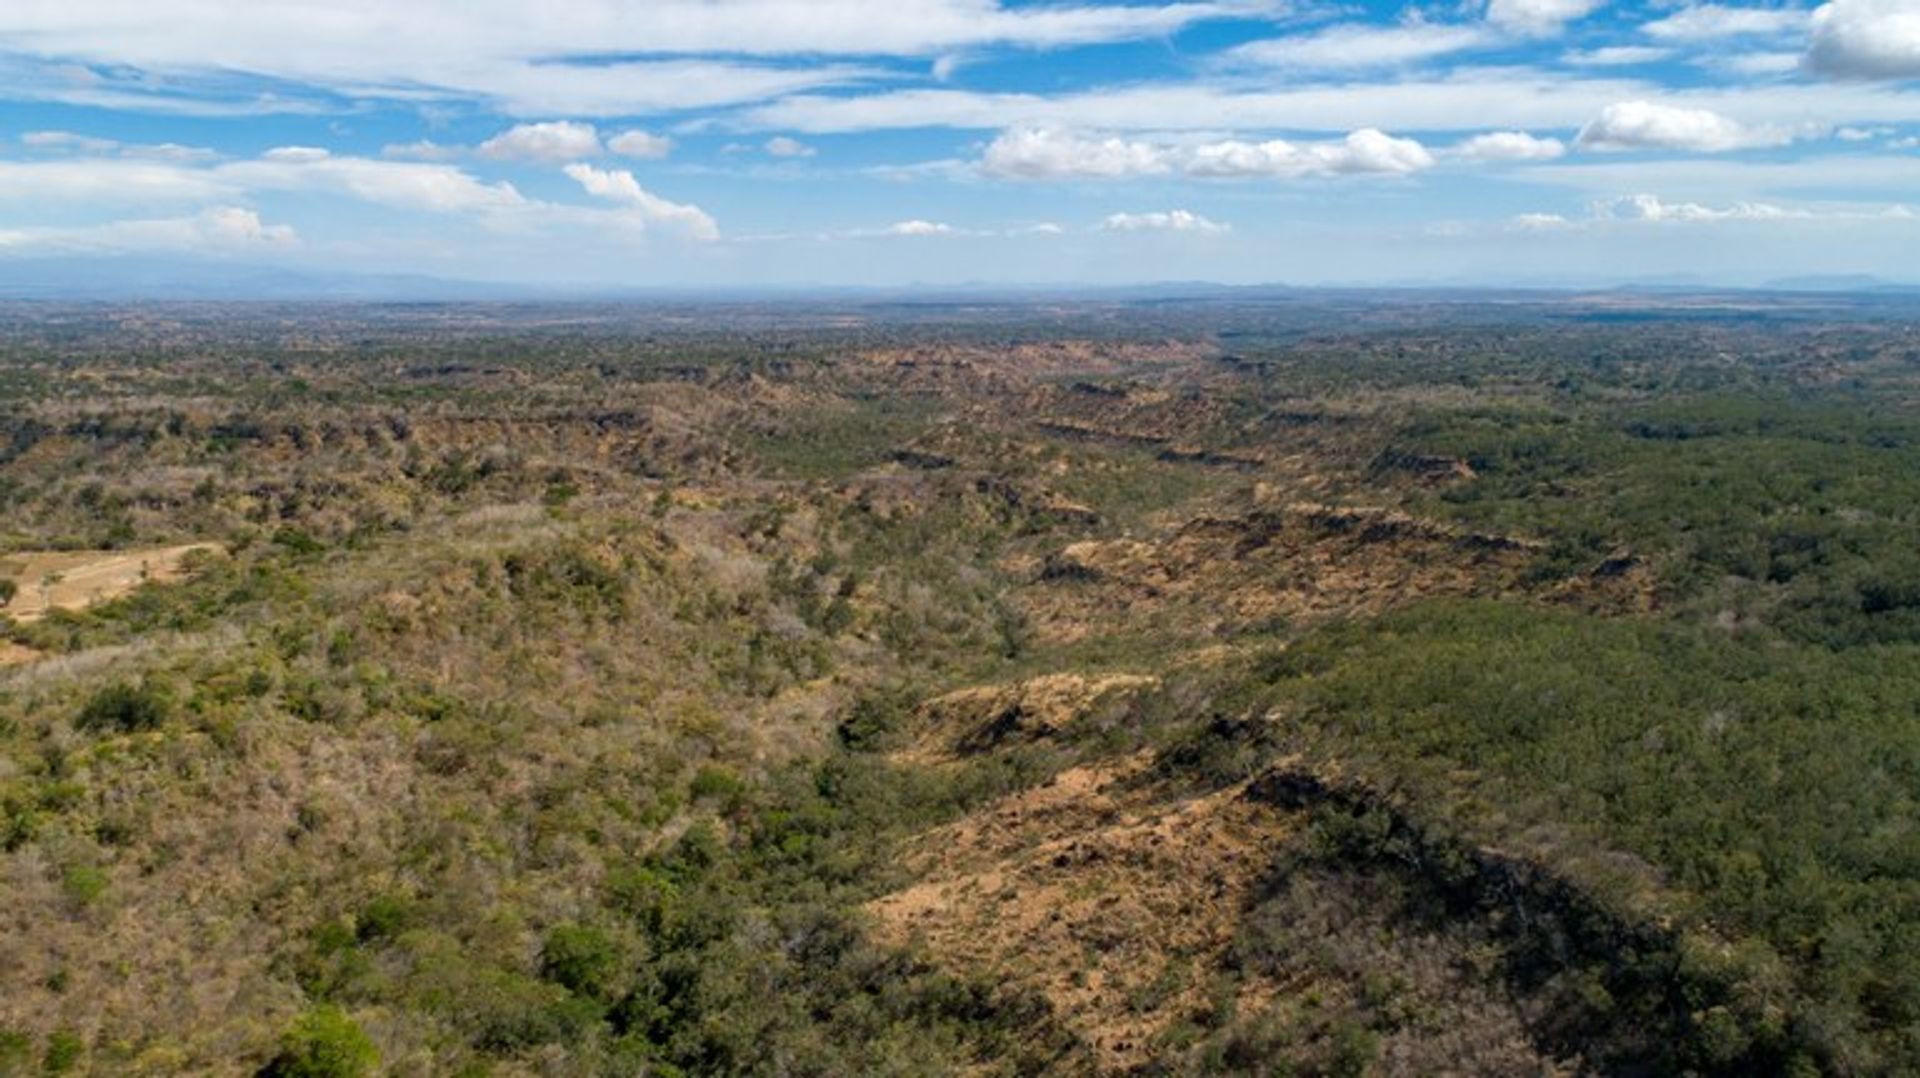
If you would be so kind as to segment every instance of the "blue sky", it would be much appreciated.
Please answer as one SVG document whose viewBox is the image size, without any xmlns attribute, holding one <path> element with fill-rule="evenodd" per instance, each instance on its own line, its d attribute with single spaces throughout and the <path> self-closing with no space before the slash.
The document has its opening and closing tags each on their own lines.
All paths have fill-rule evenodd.
<svg viewBox="0 0 1920 1078">
<path fill-rule="evenodd" d="M 1430 5 L 1221 0 L 1044 3 L 1004 0 L 302 0 L 10 0 L 0 11 L 0 259 L 160 257 L 567 286 L 748 287 L 765 285 L 1100 284 L 1199 279 L 1235 283 L 1601 283 L 1689 276 L 1729 283 L 1837 273 L 1920 279 L 1920 0 L 1839 0 L 1823 6 L 1492 0 Z"/>
</svg>

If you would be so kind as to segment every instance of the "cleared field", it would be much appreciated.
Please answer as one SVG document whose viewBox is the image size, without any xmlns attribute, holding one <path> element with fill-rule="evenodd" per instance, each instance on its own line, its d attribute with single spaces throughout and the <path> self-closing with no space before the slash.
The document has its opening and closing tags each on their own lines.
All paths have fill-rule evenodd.
<svg viewBox="0 0 1920 1078">
<path fill-rule="evenodd" d="M 26 623 L 40 619 L 53 609 L 76 610 L 126 595 L 144 584 L 177 580 L 187 575 L 186 562 L 190 555 L 200 551 L 217 552 L 217 545 L 204 543 L 132 550 L 108 551 L 22 552 L 0 557 L 0 577 L 15 580 L 19 590 L 3 611 L 15 621 Z"/>
</svg>

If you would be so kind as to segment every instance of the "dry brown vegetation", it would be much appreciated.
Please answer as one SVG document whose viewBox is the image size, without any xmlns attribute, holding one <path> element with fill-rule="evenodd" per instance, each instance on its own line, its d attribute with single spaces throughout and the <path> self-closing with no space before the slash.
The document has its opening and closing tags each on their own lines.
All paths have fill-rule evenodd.
<svg viewBox="0 0 1920 1078">
<path fill-rule="evenodd" d="M 537 1074 L 1897 1074 L 1920 1058 L 1912 787 L 1920 710 L 1920 568 L 1909 543 L 1920 493 L 1920 352 L 1892 325 L 1583 325 L 1619 305 L 1353 307 L 1330 297 L 1323 307 L 702 311 L 13 312 L 0 381 L 0 577 L 15 581 L 0 646 L 0 1073 L 261 1073 L 320 1040 L 365 1072 Z"/>
<path fill-rule="evenodd" d="M 1294 827 L 1285 816 L 1247 798 L 1240 787 L 1188 799 L 1169 799 L 1137 784 L 1150 759 L 1138 758 L 1065 770 L 1036 788 L 986 806 L 962 821 L 933 830 L 910 845 L 906 855 L 924 879 L 871 905 L 887 939 L 925 947 L 942 961 L 1038 987 L 1063 1023 L 1092 1045 L 1096 1069 L 1107 1073 L 1130 1071 L 1163 1053 L 1170 1028 L 1218 1003 L 1208 999 L 1209 975 L 1220 967 L 1254 892 Z M 1235 987 L 1231 1006 L 1252 1009 L 1267 1002 L 1280 985 L 1257 979 Z"/>
<path fill-rule="evenodd" d="M 1036 573 L 1042 585 L 1023 595 L 1040 631 L 1061 642 L 1079 639 L 1114 617 L 1169 611 L 1212 635 L 1237 627 L 1283 624 L 1378 613 L 1391 606 L 1439 596 L 1503 596 L 1523 592 L 1521 577 L 1541 545 L 1530 540 L 1471 532 L 1383 508 L 1330 506 L 1316 503 L 1269 504 L 1256 497 L 1256 508 L 1232 516 L 1204 513 L 1182 521 L 1152 539 L 1095 539 L 1071 543 L 1043 558 Z"/>
</svg>

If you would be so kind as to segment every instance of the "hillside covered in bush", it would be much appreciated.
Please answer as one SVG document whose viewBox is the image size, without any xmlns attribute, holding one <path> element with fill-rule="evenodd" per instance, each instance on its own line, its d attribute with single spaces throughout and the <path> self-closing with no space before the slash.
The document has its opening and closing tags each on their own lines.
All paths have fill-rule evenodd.
<svg viewBox="0 0 1920 1078">
<path fill-rule="evenodd" d="M 1277 1074 L 1554 1073 L 1878 1075 L 1920 1070 L 1920 314 L 1892 300 L 1731 306 L 1717 299 L 1506 298 L 1324 296 L 1226 302 L 684 307 L 0 307 L 0 1028 L 0 1074 Z"/>
</svg>

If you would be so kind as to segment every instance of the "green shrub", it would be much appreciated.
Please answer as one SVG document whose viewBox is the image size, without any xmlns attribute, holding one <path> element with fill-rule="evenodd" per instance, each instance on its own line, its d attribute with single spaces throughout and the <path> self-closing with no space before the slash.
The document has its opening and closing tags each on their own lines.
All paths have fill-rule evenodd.
<svg viewBox="0 0 1920 1078">
<path fill-rule="evenodd" d="M 612 999 L 620 990 L 627 963 L 618 942 L 601 929 L 590 925 L 568 924 L 555 927 L 547 936 L 542 950 L 541 975 L 579 995 L 604 1001 Z"/>
<path fill-rule="evenodd" d="M 891 745 L 910 717 L 912 702 L 911 694 L 896 691 L 865 695 L 858 699 L 836 728 L 836 737 L 847 750 L 859 752 L 872 751 Z"/>
<path fill-rule="evenodd" d="M 287 526 L 279 529 L 272 537 L 272 542 L 288 551 L 297 557 L 312 557 L 326 550 L 324 543 L 305 530 L 295 527 Z"/>
<path fill-rule="evenodd" d="M 664 935 L 673 919 L 678 898 L 678 885 L 664 872 L 648 865 L 620 867 L 609 872 L 606 881 L 607 900 L 610 906 L 631 918 L 644 931 L 655 936 Z"/>
<path fill-rule="evenodd" d="M 99 868 L 77 864 L 66 869 L 62 876 L 62 887 L 67 896 L 80 905 L 91 905 L 105 892 L 109 882 L 107 875 Z"/>
<path fill-rule="evenodd" d="M 84 1052 L 84 1044 L 77 1034 L 69 1030 L 59 1030 L 50 1036 L 43 1060 L 43 1069 L 48 1074 L 64 1074 L 74 1069 Z"/>
<path fill-rule="evenodd" d="M 31 1049 L 31 1038 L 26 1034 L 16 1030 L 6 1029 L 0 1031 L 0 1074 L 25 1073 Z"/>
<path fill-rule="evenodd" d="M 374 898 L 362 909 L 355 922 L 356 939 L 363 943 L 394 938 L 411 926 L 417 917 L 414 904 L 403 895 L 383 894 Z"/>
<path fill-rule="evenodd" d="M 321 1006 L 310 1010 L 299 1017 L 283 1037 L 281 1051 L 263 1072 L 273 1078 L 353 1078 L 373 1072 L 379 1062 L 379 1053 L 374 1044 L 346 1012 L 335 1006 Z"/>
<path fill-rule="evenodd" d="M 730 803 L 745 795 L 747 789 L 746 784 L 738 774 L 728 767 L 710 764 L 702 767 L 697 771 L 691 783 L 690 792 L 695 799 L 708 800 Z"/>
<path fill-rule="evenodd" d="M 76 725 L 85 731 L 136 732 L 158 728 L 170 717 L 173 707 L 172 696 L 163 687 L 150 682 L 133 683 L 116 682 L 97 691 L 82 707 L 76 719 Z"/>
<path fill-rule="evenodd" d="M 520 978 L 503 976 L 491 979 L 491 989 L 474 998 L 478 1009 L 472 1017 L 477 1028 L 475 1046 L 490 1053 L 511 1054 L 541 1045 L 576 1043 L 589 1036 L 602 1021 L 604 1009 L 598 1002 L 566 993 L 557 986 Z"/>
</svg>

